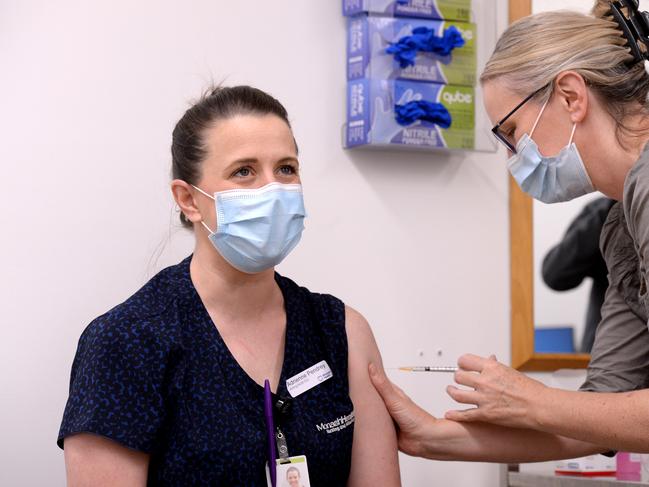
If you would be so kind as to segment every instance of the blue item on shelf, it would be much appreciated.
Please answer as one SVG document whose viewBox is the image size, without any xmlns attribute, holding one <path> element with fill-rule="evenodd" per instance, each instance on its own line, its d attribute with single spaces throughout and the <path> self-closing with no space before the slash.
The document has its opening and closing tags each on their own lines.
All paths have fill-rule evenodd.
<svg viewBox="0 0 649 487">
<path fill-rule="evenodd" d="M 372 13 L 390 16 L 401 17 L 414 17 L 434 19 L 449 19 L 463 21 L 467 22 L 471 20 L 471 0 L 343 0 L 342 4 L 344 16 L 351 16 L 363 13 Z"/>
<path fill-rule="evenodd" d="M 348 97 L 346 136 L 346 147 L 365 145 L 376 146 L 411 146 L 431 148 L 473 149 L 475 141 L 475 93 L 473 87 L 395 80 L 360 79 L 348 82 Z"/>
<path fill-rule="evenodd" d="M 419 100 L 400 105 L 395 105 L 395 116 L 396 120 L 400 125 L 407 126 L 413 124 L 415 121 L 420 120 L 434 124 L 446 129 L 450 127 L 452 122 L 452 118 L 447 108 L 440 103 L 425 101 L 427 100 Z"/>
<path fill-rule="evenodd" d="M 574 329 L 571 327 L 536 327 L 534 335 L 534 351 L 537 353 L 575 353 L 574 340 Z"/>
<path fill-rule="evenodd" d="M 361 15 L 349 19 L 348 26 L 347 55 L 347 79 L 351 80 L 364 78 L 377 79 L 399 79 L 471 86 L 475 85 L 477 68 L 477 55 L 476 51 L 477 33 L 475 24 L 470 23 L 404 18 L 396 18 Z"/>
<path fill-rule="evenodd" d="M 428 52 L 436 54 L 440 56 L 448 56 L 455 48 L 465 46 L 465 41 L 460 32 L 456 26 L 451 25 L 443 32 L 442 36 L 438 36 L 435 30 L 425 27 L 418 27 L 412 30 L 412 35 L 402 37 L 396 42 L 390 44 L 386 51 L 389 54 L 393 54 L 402 69 L 415 65 L 415 59 L 418 52 Z"/>
</svg>

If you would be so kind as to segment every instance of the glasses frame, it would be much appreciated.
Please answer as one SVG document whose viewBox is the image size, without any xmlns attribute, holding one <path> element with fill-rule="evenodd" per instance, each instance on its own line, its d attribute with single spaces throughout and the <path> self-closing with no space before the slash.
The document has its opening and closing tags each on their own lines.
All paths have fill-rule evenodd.
<svg viewBox="0 0 649 487">
<path fill-rule="evenodd" d="M 547 84 L 532 93 L 525 98 L 496 124 L 491 130 L 494 135 L 498 141 L 504 145 L 512 154 L 516 154 L 517 152 L 515 145 L 510 142 L 500 131 L 500 127 L 517 111 L 536 95 L 545 89 L 550 85 Z"/>
</svg>

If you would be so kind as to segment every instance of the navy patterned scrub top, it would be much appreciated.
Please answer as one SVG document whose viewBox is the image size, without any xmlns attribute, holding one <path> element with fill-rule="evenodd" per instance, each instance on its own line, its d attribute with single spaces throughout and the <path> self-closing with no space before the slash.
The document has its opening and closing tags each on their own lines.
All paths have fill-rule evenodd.
<svg viewBox="0 0 649 487">
<path fill-rule="evenodd" d="M 177 265 L 164 269 L 129 299 L 93 321 L 81 335 L 71 374 L 70 392 L 57 442 L 62 449 L 65 436 L 80 432 L 90 432 L 112 439 L 130 448 L 150 454 L 148 486 L 266 486 L 265 467 L 267 452 L 267 440 L 263 410 L 264 399 L 263 388 L 251 379 L 238 364 L 220 336 L 191 281 L 189 272 L 190 256 Z M 307 455 L 311 486 L 345 486 L 350 470 L 353 433 L 353 406 L 349 396 L 344 304 L 332 296 L 312 293 L 276 273 L 276 281 L 283 293 L 287 318 L 285 356 L 278 391 L 279 396 L 287 397 L 286 380 L 325 359 L 334 376 L 292 400 L 289 413 L 277 418 L 286 437 L 290 455 Z M 346 427 L 330 427 L 332 422 Z"/>
</svg>

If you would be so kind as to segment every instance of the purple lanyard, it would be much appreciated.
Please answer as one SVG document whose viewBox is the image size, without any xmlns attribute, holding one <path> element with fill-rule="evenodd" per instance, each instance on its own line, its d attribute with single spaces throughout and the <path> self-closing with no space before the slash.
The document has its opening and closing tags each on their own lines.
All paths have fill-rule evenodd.
<svg viewBox="0 0 649 487">
<path fill-rule="evenodd" d="M 268 442 L 268 460 L 271 483 L 272 487 L 276 487 L 277 483 L 276 474 L 276 456 L 277 458 L 275 439 L 275 432 L 273 416 L 273 412 L 272 395 L 269 380 L 266 378 L 264 385 L 264 413 L 266 422 Z"/>
</svg>

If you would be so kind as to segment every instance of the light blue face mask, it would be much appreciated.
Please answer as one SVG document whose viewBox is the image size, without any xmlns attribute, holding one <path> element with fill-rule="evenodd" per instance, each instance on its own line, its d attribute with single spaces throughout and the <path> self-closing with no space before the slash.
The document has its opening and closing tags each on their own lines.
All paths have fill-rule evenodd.
<svg viewBox="0 0 649 487">
<path fill-rule="evenodd" d="M 304 226 L 305 210 L 301 184 L 294 184 L 271 183 L 258 189 L 236 189 L 217 192 L 212 196 L 194 185 L 194 188 L 215 201 L 217 228 L 214 233 L 202 220 L 202 225 L 210 232 L 209 239 L 221 256 L 236 269 L 249 274 L 257 273 L 273 267 L 281 262 L 300 241 Z"/>
<path fill-rule="evenodd" d="M 523 134 L 516 147 L 517 151 L 508 161 L 508 169 L 523 191 L 532 197 L 545 203 L 554 203 L 568 201 L 578 197 L 596 191 L 588 175 L 578 150 L 573 140 L 577 123 L 573 127 L 569 142 L 556 156 L 548 157 L 542 155 L 531 137 L 547 105 L 549 99 L 543 106 L 535 122 L 529 135 Z"/>
</svg>

